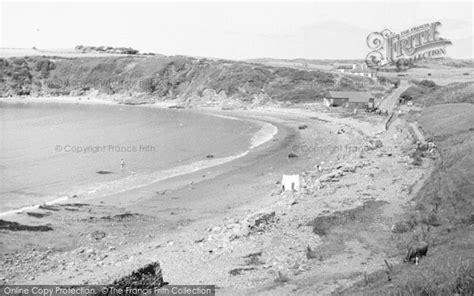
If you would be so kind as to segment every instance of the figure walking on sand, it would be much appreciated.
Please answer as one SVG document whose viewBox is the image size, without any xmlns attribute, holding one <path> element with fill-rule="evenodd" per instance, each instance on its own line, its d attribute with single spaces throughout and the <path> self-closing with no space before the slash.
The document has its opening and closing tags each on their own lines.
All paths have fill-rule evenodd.
<svg viewBox="0 0 474 296">
<path fill-rule="evenodd" d="M 125 163 L 123 159 L 121 159 L 120 166 L 122 171 L 124 169 L 125 165 Z"/>
</svg>

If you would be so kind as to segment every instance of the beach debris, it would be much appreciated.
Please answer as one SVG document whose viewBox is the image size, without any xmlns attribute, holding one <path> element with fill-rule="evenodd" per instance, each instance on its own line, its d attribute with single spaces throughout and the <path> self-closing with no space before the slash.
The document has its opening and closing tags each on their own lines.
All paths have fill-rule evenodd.
<svg viewBox="0 0 474 296">
<path fill-rule="evenodd" d="M 286 283 L 290 281 L 289 277 L 284 274 L 280 271 L 278 271 L 278 275 L 276 279 L 273 281 L 280 283 Z"/>
<path fill-rule="evenodd" d="M 289 159 L 293 158 L 297 158 L 298 156 L 298 155 L 292 152 L 288 154 L 288 158 L 291 158 Z"/>
<path fill-rule="evenodd" d="M 407 232 L 411 230 L 415 227 L 415 221 L 407 220 L 409 221 L 399 221 L 394 224 L 391 229 L 392 233 L 398 234 Z"/>
<path fill-rule="evenodd" d="M 94 249 L 91 248 L 89 249 L 84 250 L 84 253 L 89 255 L 89 257 L 95 255 L 95 253 Z"/>
<path fill-rule="evenodd" d="M 309 127 L 306 125 L 301 125 L 297 128 L 300 130 L 303 130 Z"/>
<path fill-rule="evenodd" d="M 343 176 L 344 174 L 341 170 L 337 170 L 337 171 L 332 172 L 322 176 L 322 177 L 319 178 L 320 183 L 321 182 L 337 182 L 339 181 L 338 178 Z"/>
<path fill-rule="evenodd" d="M 27 231 L 42 232 L 54 230 L 48 225 L 32 226 L 20 224 L 21 223 L 16 222 L 1 220 L 0 218 L 0 230 L 21 231 Z"/>
<path fill-rule="evenodd" d="M 245 218 L 240 221 L 236 220 L 232 220 L 222 226 L 218 226 L 206 228 L 205 231 L 210 232 L 209 236 L 207 237 L 207 241 L 214 241 L 229 242 L 242 237 L 248 236 L 253 233 L 259 232 L 259 233 L 263 232 L 268 229 L 271 224 L 277 221 L 276 214 L 274 210 L 269 209 L 265 209 L 260 211 L 256 213 L 252 213 Z"/>
<path fill-rule="evenodd" d="M 392 277 L 391 276 L 393 272 L 393 268 L 392 264 L 391 264 L 385 259 L 384 258 L 385 265 L 386 263 L 387 270 L 385 271 L 387 276 L 387 281 L 391 281 Z"/>
<path fill-rule="evenodd" d="M 185 107 L 186 106 L 177 105 L 173 105 L 168 107 L 170 109 L 184 109 Z"/>
<path fill-rule="evenodd" d="M 213 154 L 209 154 L 205 157 L 209 159 L 214 158 L 214 155 Z"/>
<path fill-rule="evenodd" d="M 111 216 L 104 216 L 99 219 L 104 220 L 118 221 L 118 222 L 126 220 L 130 220 L 132 217 L 139 216 L 140 214 L 125 212 L 127 213 L 118 214 Z"/>
<path fill-rule="evenodd" d="M 43 218 L 43 217 L 51 215 L 51 213 L 49 212 L 44 213 L 32 212 L 26 212 L 27 215 L 30 216 L 37 218 Z"/>
<path fill-rule="evenodd" d="M 42 205 L 41 205 L 37 208 L 44 210 L 55 211 L 59 211 L 60 209 L 56 206 L 44 204 Z"/>
<path fill-rule="evenodd" d="M 90 206 L 90 204 L 82 203 L 68 203 L 64 204 L 60 204 L 61 206 L 66 207 L 81 207 Z"/>
<path fill-rule="evenodd" d="M 276 212 L 273 210 L 265 210 L 256 213 L 248 217 L 247 217 L 246 221 L 248 226 L 248 229 L 252 232 L 260 232 L 264 231 L 267 226 L 272 223 L 275 222 L 276 218 Z"/>
<path fill-rule="evenodd" d="M 247 255 L 243 257 L 246 261 L 245 263 L 248 265 L 261 265 L 265 264 L 265 262 L 261 260 L 262 253 L 264 252 L 260 251 L 258 252 L 252 253 Z"/>
<path fill-rule="evenodd" d="M 253 267 L 246 267 L 242 268 L 236 268 L 229 271 L 229 274 L 233 276 L 236 276 L 241 274 L 246 271 L 250 271 L 255 270 L 257 269 Z"/>
<path fill-rule="evenodd" d="M 313 259 L 321 257 L 316 251 L 312 250 L 312 249 L 308 244 L 306 250 L 306 255 L 307 259 Z"/>
<path fill-rule="evenodd" d="M 108 171 L 100 170 L 95 173 L 103 175 L 106 174 L 110 174 L 113 172 Z"/>
<path fill-rule="evenodd" d="M 333 171 L 320 177 L 318 182 L 338 182 L 340 177 L 341 177 L 348 173 L 355 173 L 358 168 L 362 168 L 366 166 L 367 164 L 368 163 L 362 161 L 358 161 L 354 164 L 351 164 L 347 163 L 338 165 L 334 167 Z"/>
<path fill-rule="evenodd" d="M 77 208 L 65 207 L 64 209 L 68 211 L 78 211 L 78 209 Z"/>
<path fill-rule="evenodd" d="M 91 239 L 95 240 L 99 240 L 103 239 L 106 235 L 106 233 L 102 231 L 96 230 L 94 231 L 90 234 Z"/>
<path fill-rule="evenodd" d="M 378 139 L 373 142 L 375 143 L 373 143 L 376 149 L 383 147 L 383 142 L 379 139 Z"/>
<path fill-rule="evenodd" d="M 200 238 L 194 241 L 196 243 L 201 243 L 205 241 L 205 238 L 203 237 L 201 238 Z"/>
<path fill-rule="evenodd" d="M 345 131 L 342 127 L 341 129 L 337 130 L 336 134 L 341 134 L 345 133 Z"/>
<path fill-rule="evenodd" d="M 300 187 L 300 178 L 299 174 L 295 174 L 297 175 L 283 175 L 282 178 L 281 185 L 281 189 L 284 191 L 299 191 Z"/>
</svg>

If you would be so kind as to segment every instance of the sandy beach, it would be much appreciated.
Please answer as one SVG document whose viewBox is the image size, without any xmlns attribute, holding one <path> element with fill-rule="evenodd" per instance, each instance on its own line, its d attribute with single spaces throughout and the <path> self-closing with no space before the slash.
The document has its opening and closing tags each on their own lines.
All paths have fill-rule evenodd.
<svg viewBox="0 0 474 296">
<path fill-rule="evenodd" d="M 359 120 L 309 109 L 279 108 L 264 108 L 243 111 L 224 111 L 205 109 L 199 111 L 266 122 L 278 128 L 278 133 L 273 138 L 237 160 L 125 192 L 98 199 L 83 201 L 79 198 L 10 216 L 7 220 L 30 226 L 49 226 L 51 231 L 17 232 L 1 232 L 2 240 L 10 243 L 1 245 L 3 266 L 0 279 L 4 283 L 96 284 L 109 282 L 153 261 L 160 261 L 165 280 L 174 284 L 215 284 L 224 294 L 286 294 L 295 289 L 305 294 L 315 289 L 324 295 L 360 280 L 362 268 L 368 272 L 380 269 L 384 258 L 400 259 L 389 247 L 376 247 L 378 240 L 390 240 L 391 227 L 414 192 L 417 182 L 425 176 L 429 166 L 413 167 L 402 149 L 411 139 L 404 122 L 399 119 L 388 132 L 383 133 L 384 119 Z M 311 223 L 317 216 L 355 209 L 361 211 L 362 220 L 354 221 L 343 219 L 337 223 L 337 230 L 328 239 L 316 234 Z M 300 192 L 282 192 L 279 185 L 282 174 L 300 174 L 303 183 Z M 81 100 L 74 98 L 46 98 L 39 101 L 97 104 L 105 103 L 101 99 Z M 379 230 L 375 239 L 369 239 L 375 229 Z M 309 251 L 317 250 L 313 257 Z M 298 156 L 289 158 L 291 152 Z M 291 285 L 282 284 L 291 280 Z"/>
</svg>

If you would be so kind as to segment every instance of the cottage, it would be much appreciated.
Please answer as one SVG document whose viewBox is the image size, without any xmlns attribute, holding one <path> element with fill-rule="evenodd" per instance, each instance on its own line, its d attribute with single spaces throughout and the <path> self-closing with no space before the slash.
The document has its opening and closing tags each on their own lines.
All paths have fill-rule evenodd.
<svg viewBox="0 0 474 296">
<path fill-rule="evenodd" d="M 369 93 L 358 91 L 329 91 L 329 96 L 325 97 L 323 101 L 326 106 L 331 107 L 335 107 L 340 106 L 348 108 L 352 108 L 356 109 L 363 108 L 373 108 L 374 104 L 374 98 L 370 97 Z"/>
</svg>

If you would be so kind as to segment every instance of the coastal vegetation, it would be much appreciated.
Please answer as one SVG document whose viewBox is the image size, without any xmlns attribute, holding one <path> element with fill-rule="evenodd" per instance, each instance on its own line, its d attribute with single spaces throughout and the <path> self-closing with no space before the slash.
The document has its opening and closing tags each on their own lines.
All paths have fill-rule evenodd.
<svg viewBox="0 0 474 296">
<path fill-rule="evenodd" d="M 404 263 L 393 267 L 388 278 L 386 269 L 367 275 L 366 279 L 342 293 L 346 295 L 471 295 L 474 290 L 474 256 L 472 252 L 474 246 L 473 234 L 474 217 L 473 213 L 474 179 L 474 122 L 472 116 L 474 109 L 473 105 L 474 83 L 453 83 L 442 87 L 426 82 L 416 82 L 417 94 L 413 101 L 415 105 L 423 106 L 422 111 L 411 113 L 407 119 L 419 123 L 428 141 L 432 141 L 436 144 L 439 154 L 434 160 L 434 168 L 413 200 L 413 207 L 407 211 L 405 221 L 398 222 L 392 230 L 400 241 L 424 240 L 430 245 L 429 256 L 418 266 Z M 425 153 L 419 160 L 423 161 L 428 157 Z"/>
<path fill-rule="evenodd" d="M 210 93 L 244 103 L 265 102 L 271 100 L 292 103 L 321 101 L 326 92 L 333 89 L 360 90 L 374 84 L 371 80 L 358 77 L 345 77 L 341 80 L 333 73 L 318 70 L 307 71 L 290 68 L 270 66 L 245 62 L 186 57 L 127 56 L 125 57 L 76 58 L 31 57 L 0 59 L 0 97 L 23 95 L 41 96 L 70 95 L 80 95 L 92 90 L 109 95 L 124 95 L 153 100 L 200 98 Z"/>
</svg>

